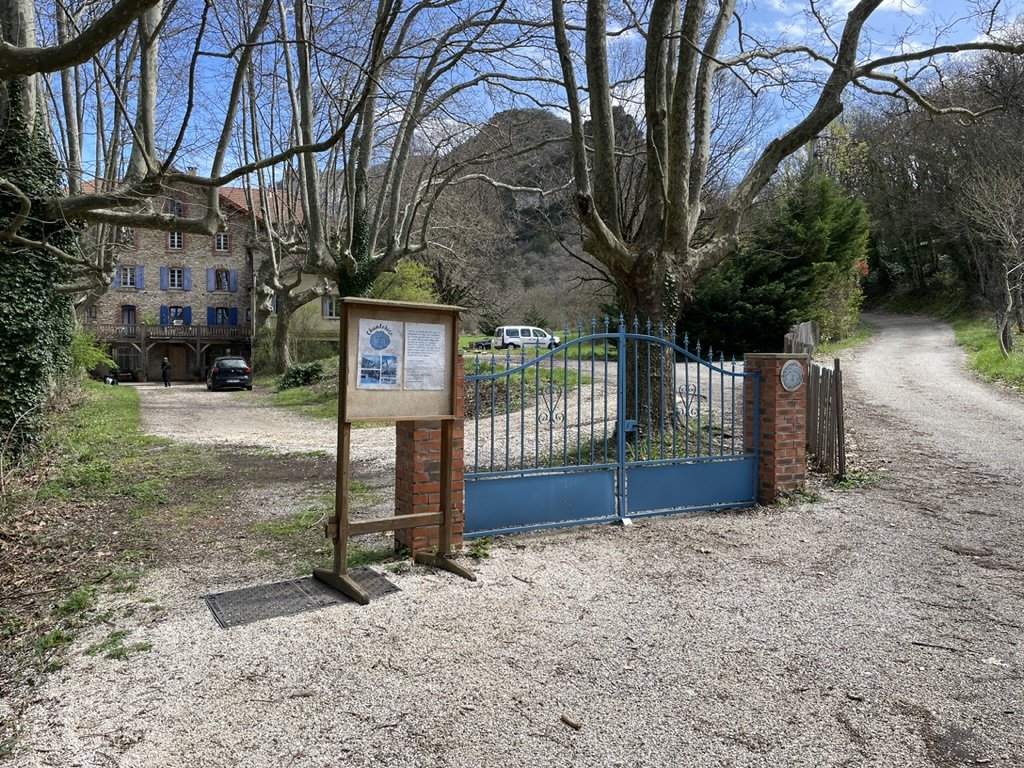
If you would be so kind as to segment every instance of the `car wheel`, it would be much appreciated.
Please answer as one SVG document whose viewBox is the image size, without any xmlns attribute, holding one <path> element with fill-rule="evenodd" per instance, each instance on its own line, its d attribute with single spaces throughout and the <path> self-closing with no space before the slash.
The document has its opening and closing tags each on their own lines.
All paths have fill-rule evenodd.
<svg viewBox="0 0 1024 768">
<path fill-rule="evenodd" d="M 550 351 L 550 349 L 555 349 L 556 345 L 554 341 L 552 341 L 548 343 L 547 347 Z"/>
<path fill-rule="evenodd" d="M 253 389 L 252 385 L 250 385 L 246 387 L 247 392 L 248 391 L 251 391 Z"/>
</svg>

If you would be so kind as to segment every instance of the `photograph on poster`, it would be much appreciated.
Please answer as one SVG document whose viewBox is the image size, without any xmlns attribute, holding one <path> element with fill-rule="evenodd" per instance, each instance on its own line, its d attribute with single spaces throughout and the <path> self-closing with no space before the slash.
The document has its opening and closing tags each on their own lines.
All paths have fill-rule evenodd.
<svg viewBox="0 0 1024 768">
<path fill-rule="evenodd" d="M 357 388 L 366 389 L 401 389 L 401 365 L 403 346 L 403 324 L 372 319 L 361 319 L 359 323 L 359 365 L 357 379 Z"/>
</svg>

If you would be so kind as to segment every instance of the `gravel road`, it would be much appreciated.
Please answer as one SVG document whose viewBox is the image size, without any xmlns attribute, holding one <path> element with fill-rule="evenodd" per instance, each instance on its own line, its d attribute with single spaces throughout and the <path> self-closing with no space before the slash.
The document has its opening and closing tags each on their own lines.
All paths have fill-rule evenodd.
<svg viewBox="0 0 1024 768">
<path fill-rule="evenodd" d="M 48 679 L 23 717 L 24 734 L 13 764 L 20 766 L 212 767 L 479 766 L 1024 766 L 1024 472 L 1024 401 L 977 383 L 965 372 L 949 328 L 934 321 L 876 316 L 877 336 L 844 359 L 848 426 L 856 464 L 866 482 L 847 489 L 821 488 L 819 500 L 736 512 L 648 519 L 633 525 L 580 528 L 496 539 L 486 560 L 470 561 L 476 583 L 418 566 L 387 574 L 402 590 L 362 608 L 349 604 L 226 630 L 218 628 L 201 600 L 204 594 L 291 577 L 256 564 L 209 558 L 151 572 L 139 591 L 165 607 L 158 620 L 139 620 L 134 636 L 152 643 L 152 650 L 121 661 L 80 654 Z M 213 396 L 187 388 L 140 387 L 147 428 L 187 440 L 185 405 L 216 402 L 207 423 L 238 431 L 238 442 L 278 449 L 329 450 L 334 431 L 257 405 L 244 393 Z M 83 647 L 105 635 L 100 626 L 79 640 Z"/>
</svg>

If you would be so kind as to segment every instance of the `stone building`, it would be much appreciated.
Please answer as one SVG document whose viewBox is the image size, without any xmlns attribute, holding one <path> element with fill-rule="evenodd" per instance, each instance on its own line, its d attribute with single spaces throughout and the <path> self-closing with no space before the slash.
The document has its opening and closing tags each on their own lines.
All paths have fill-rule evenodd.
<svg viewBox="0 0 1024 768">
<path fill-rule="evenodd" d="M 117 269 L 112 285 L 82 317 L 84 327 L 109 346 L 110 354 L 123 374 L 141 380 L 158 380 L 162 358 L 169 358 L 174 380 L 202 379 L 215 356 L 236 354 L 251 358 L 255 238 L 243 190 L 235 188 L 220 189 L 220 207 L 227 225 L 212 237 L 180 232 L 123 229 L 119 235 Z M 204 203 L 193 193 L 172 191 L 161 201 L 165 212 L 188 217 L 201 216 Z"/>
</svg>

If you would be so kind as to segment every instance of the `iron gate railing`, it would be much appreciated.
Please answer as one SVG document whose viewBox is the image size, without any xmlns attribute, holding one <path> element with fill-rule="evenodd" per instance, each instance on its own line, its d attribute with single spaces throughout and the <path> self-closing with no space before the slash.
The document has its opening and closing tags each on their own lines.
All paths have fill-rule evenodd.
<svg viewBox="0 0 1024 768">
<path fill-rule="evenodd" d="M 621 321 L 613 331 L 608 320 L 593 323 L 588 334 L 580 326 L 573 337 L 554 350 L 503 350 L 477 356 L 466 375 L 466 536 L 472 536 L 690 510 L 745 506 L 755 501 L 757 413 L 744 407 L 752 390 L 752 408 L 756 411 L 758 378 L 731 359 L 703 357 L 699 343 L 692 352 L 685 337 L 680 345 L 665 328 L 634 323 L 630 332 Z"/>
</svg>

